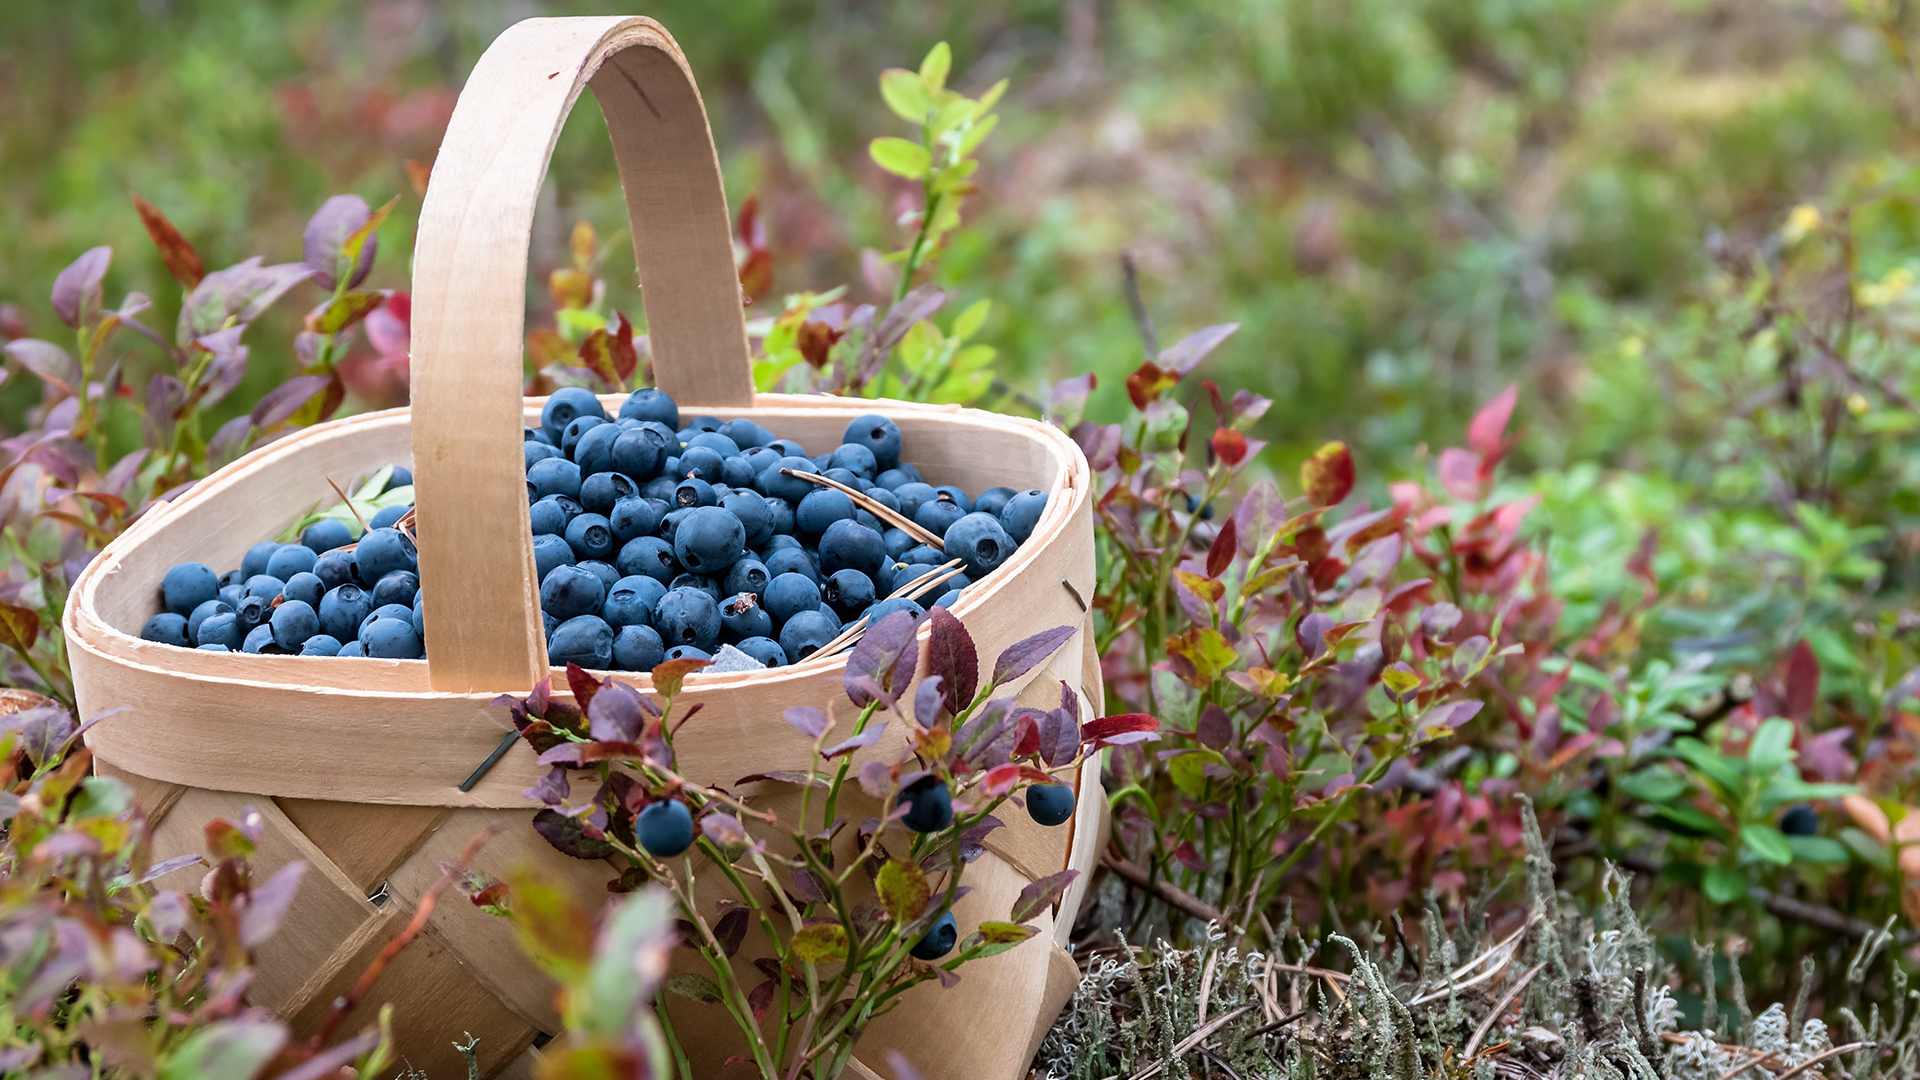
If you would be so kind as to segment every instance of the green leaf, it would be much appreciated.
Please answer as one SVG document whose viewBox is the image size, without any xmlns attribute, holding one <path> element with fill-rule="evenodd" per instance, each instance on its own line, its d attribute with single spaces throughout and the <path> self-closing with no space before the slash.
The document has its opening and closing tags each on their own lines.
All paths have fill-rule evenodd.
<svg viewBox="0 0 1920 1080">
<path fill-rule="evenodd" d="M 376 292 L 346 292 L 331 301 L 312 322 L 310 328 L 314 332 L 324 334 L 336 334 L 356 324 L 386 301 L 386 296 Z"/>
<path fill-rule="evenodd" d="M 1718 820 L 1707 814 L 1692 807 L 1683 805 L 1663 805 L 1654 807 L 1652 816 L 1655 824 L 1681 835 L 1699 838 L 1726 839 L 1728 834 L 1724 825 Z"/>
<path fill-rule="evenodd" d="M 1204 750 L 1198 750 L 1173 757 L 1167 761 L 1168 773 L 1181 791 L 1196 799 L 1203 798 L 1208 781 L 1203 772 L 1204 765 L 1210 761 L 1220 762 L 1225 761 L 1216 753 Z"/>
<path fill-rule="evenodd" d="M 1892 872 L 1894 865 L 1892 856 L 1888 849 L 1870 836 L 1855 828 L 1847 827 L 1840 830 L 1838 835 L 1841 843 L 1858 858 L 1863 862 L 1885 873 Z"/>
<path fill-rule="evenodd" d="M 11 647 L 24 654 L 39 639 L 40 621 L 37 613 L 29 609 L 6 603 L 0 603 L 0 646 Z"/>
<path fill-rule="evenodd" d="M 264 1019 L 236 1018 L 217 1022 L 194 1033 L 170 1055 L 160 1071 L 161 1080 L 249 1080 L 261 1071 L 287 1042 L 288 1032 L 280 1022 Z"/>
<path fill-rule="evenodd" d="M 1781 718 L 1772 718 L 1760 725 L 1751 742 L 1748 756 L 1752 769 L 1764 775 L 1770 774 L 1793 760 L 1795 755 L 1792 745 L 1794 733 L 1794 727 L 1791 721 Z"/>
<path fill-rule="evenodd" d="M 921 79 L 929 90 L 939 90 L 943 88 L 951 66 L 951 51 L 946 41 L 938 42 L 923 59 L 919 73 Z"/>
<path fill-rule="evenodd" d="M 964 341 L 978 331 L 990 313 L 991 301 L 987 299 L 982 299 L 971 305 L 955 318 L 950 333 L 951 337 Z"/>
<path fill-rule="evenodd" d="M 1843 864 L 1849 861 L 1848 850 L 1840 841 L 1826 837 L 1794 835 L 1785 837 L 1795 860 L 1819 864 Z"/>
<path fill-rule="evenodd" d="M 844 962 L 848 954 L 848 939 L 844 927 L 837 923 L 822 923 L 805 927 L 795 934 L 791 944 L 794 955 L 803 962 L 815 964 Z"/>
<path fill-rule="evenodd" d="M 1741 827 L 1741 838 L 1745 847 L 1763 859 L 1776 864 L 1787 865 L 1793 861 L 1793 851 L 1785 836 L 1774 827 L 1763 823 L 1747 823 Z"/>
<path fill-rule="evenodd" d="M 974 102 L 963 97 L 955 96 L 936 111 L 930 123 L 933 139 L 939 140 L 951 130 L 974 115 L 976 106 Z"/>
<path fill-rule="evenodd" d="M 79 793 L 68 810 L 68 817 L 76 820 L 90 818 L 115 818 L 132 805 L 132 791 L 127 785 L 118 780 L 102 776 L 90 776 L 82 781 Z"/>
<path fill-rule="evenodd" d="M 991 921 L 980 924 L 977 932 L 969 937 L 963 946 L 962 954 L 971 958 L 983 958 L 999 954 L 1017 946 L 1039 932 L 1033 927 L 1003 922 Z"/>
<path fill-rule="evenodd" d="M 876 875 L 875 885 L 882 906 L 897 924 L 905 925 L 913 922 L 924 913 L 931 896 L 930 887 L 924 874 L 917 864 L 900 860 L 892 860 L 883 865 Z"/>
<path fill-rule="evenodd" d="M 1619 783 L 1620 789 L 1631 797 L 1641 802 L 1653 804 L 1670 802 L 1690 790 L 1687 782 L 1667 768 L 1655 766 L 1622 777 Z"/>
<path fill-rule="evenodd" d="M 594 1035 L 615 1035 L 628 1028 L 639 1011 L 647 1009 L 654 995 L 654 980 L 666 969 L 665 959 L 677 937 L 673 919 L 673 900 L 663 889 L 648 889 L 627 895 L 612 912 L 593 947 L 584 982 L 569 989 L 567 1024 Z M 516 908 L 521 899 L 518 890 L 511 892 Z M 517 911 L 511 913 L 516 923 L 521 919 Z"/>
<path fill-rule="evenodd" d="M 959 151 L 962 156 L 971 155 L 991 132 L 996 128 L 999 120 L 997 114 L 977 121 L 960 143 Z"/>
<path fill-rule="evenodd" d="M 928 173 L 931 163 L 930 153 L 925 147 L 905 139 L 896 137 L 884 137 L 873 140 L 870 146 L 870 154 L 875 163 L 887 171 L 908 179 L 923 179 Z"/>
<path fill-rule="evenodd" d="M 1747 896 L 1747 876 L 1737 869 L 1721 866 L 1713 866 L 1707 870 L 1703 883 L 1703 889 L 1709 899 L 1716 903 L 1723 904 L 1734 902 Z"/>
<path fill-rule="evenodd" d="M 890 69 L 883 72 L 880 78 L 880 89 L 883 100 L 894 113 L 903 119 L 915 124 L 924 124 L 932 107 L 932 96 L 918 74 L 902 69 Z"/>
<path fill-rule="evenodd" d="M 680 996 L 703 1003 L 719 1003 L 724 999 L 720 988 L 710 980 L 697 974 L 684 974 L 668 979 L 665 984 L 666 989 Z"/>
<path fill-rule="evenodd" d="M 994 84 L 976 103 L 976 116 L 985 115 L 1002 97 L 1009 86 L 1009 79 L 1003 78 Z"/>
<path fill-rule="evenodd" d="M 1681 738 L 1674 743 L 1673 752 L 1702 773 L 1729 795 L 1740 790 L 1744 780 L 1744 762 L 1736 762 L 1723 756 L 1697 739 Z"/>
</svg>

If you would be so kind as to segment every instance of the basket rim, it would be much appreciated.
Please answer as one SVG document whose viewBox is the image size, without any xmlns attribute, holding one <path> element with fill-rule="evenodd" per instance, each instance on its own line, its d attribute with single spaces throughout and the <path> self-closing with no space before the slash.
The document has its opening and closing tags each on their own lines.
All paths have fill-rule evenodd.
<svg viewBox="0 0 1920 1080">
<path fill-rule="evenodd" d="M 214 674 L 149 663 L 130 653 L 155 645 L 109 623 L 97 612 L 99 592 L 113 587 L 126 554 L 192 508 L 266 464 L 299 454 L 305 445 L 359 428 L 412 423 L 409 405 L 322 422 L 256 448 L 204 478 L 174 500 L 152 510 L 105 547 L 76 577 L 62 622 L 69 642 L 114 664 L 236 685 L 288 689 L 314 685 L 311 671 L 367 671 L 366 666 L 315 668 L 317 664 L 347 660 L 384 665 L 388 670 L 425 674 L 431 661 L 218 653 L 223 673 Z M 1022 544 L 1015 557 L 975 583 L 995 582 L 995 588 L 960 600 L 951 610 L 960 619 L 988 602 L 1064 534 L 1072 518 L 1091 497 L 1091 469 L 1079 445 L 1056 426 L 1037 420 L 952 404 L 936 405 L 875 398 L 849 398 L 826 395 L 758 394 L 753 406 L 683 406 L 682 414 L 769 416 L 830 413 L 851 417 L 871 413 L 959 423 L 1016 432 L 1049 449 L 1062 467 L 1034 536 L 1042 542 Z M 853 651 L 847 648 L 831 657 L 810 659 L 769 670 L 687 675 L 687 690 L 718 691 L 747 686 L 767 686 L 844 668 Z M 499 693 L 357 687 L 328 680 L 327 693 L 402 701 L 467 699 L 484 705 Z M 650 672 L 590 669 L 629 682 L 644 693 L 653 690 Z M 238 677 L 230 671 L 235 662 L 257 670 L 258 677 Z M 546 396 L 522 397 L 526 411 L 535 414 Z M 626 394 L 595 395 L 604 403 L 624 401 Z M 924 623 L 917 632 L 923 640 L 931 630 Z M 549 666 L 550 675 L 562 675 L 566 668 Z"/>
</svg>

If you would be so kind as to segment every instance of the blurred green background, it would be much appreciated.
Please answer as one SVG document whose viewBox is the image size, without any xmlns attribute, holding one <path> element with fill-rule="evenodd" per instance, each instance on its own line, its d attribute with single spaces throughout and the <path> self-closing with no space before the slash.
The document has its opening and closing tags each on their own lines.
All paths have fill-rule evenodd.
<svg viewBox="0 0 1920 1080">
<path fill-rule="evenodd" d="M 1454 433 L 1475 403 L 1521 380 L 1530 461 L 1551 465 L 1577 456 L 1632 465 L 1648 404 L 1638 393 L 1611 414 L 1573 408 L 1628 321 L 1661 318 L 1692 299 L 1711 233 L 1766 235 L 1794 207 L 1897 151 L 1912 80 L 1875 28 L 1878 8 L 1796 0 L 1642 3 L 1593 0 L 980 0 L 972 3 L 655 0 L 639 7 L 677 34 L 703 84 L 734 204 L 756 191 L 769 214 L 778 292 L 860 282 L 859 250 L 899 243 L 890 222 L 903 191 L 866 160 L 865 142 L 897 128 L 875 91 L 881 69 L 912 64 L 938 39 L 954 44 L 956 87 L 975 93 L 1002 76 L 1013 81 L 967 221 L 938 277 L 997 304 L 982 338 L 1000 349 L 1005 382 L 1033 394 L 1045 379 L 1096 372 L 1095 414 L 1118 415 L 1124 377 L 1142 356 L 1122 294 L 1118 254 L 1133 251 L 1164 343 L 1209 322 L 1244 324 L 1202 374 L 1276 398 L 1263 430 L 1286 465 L 1328 437 L 1353 442 L 1364 474 Z M 0 298 L 16 305 L 35 333 L 53 333 L 46 292 L 57 269 L 97 242 L 119 253 L 107 291 L 148 291 L 165 326 L 179 300 L 127 199 L 133 190 L 158 204 L 216 267 L 255 254 L 297 261 L 301 224 L 326 195 L 353 190 L 376 205 L 400 194 L 373 284 L 403 288 L 417 200 L 405 162 L 429 162 L 463 75 L 494 34 L 522 16 L 635 11 L 631 3 L 292 0 L 271 4 L 166 0 L 16 0 L 0 7 Z M 596 114 L 584 107 L 561 140 L 536 241 L 536 265 L 563 260 L 568 226 L 585 217 L 607 238 L 624 235 L 613 162 Z M 255 366 L 237 407 L 284 376 L 290 333 L 255 332 Z M 1890 215 L 1862 258 L 1898 261 L 1911 240 L 1910 220 Z M 625 260 L 613 259 L 615 288 L 633 288 Z M 273 314 L 291 330 L 301 302 Z"/>
</svg>

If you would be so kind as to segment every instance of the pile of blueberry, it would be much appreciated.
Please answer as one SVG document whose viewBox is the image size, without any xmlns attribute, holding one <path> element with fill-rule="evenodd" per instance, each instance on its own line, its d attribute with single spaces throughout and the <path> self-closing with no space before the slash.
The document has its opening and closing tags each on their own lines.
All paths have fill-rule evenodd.
<svg viewBox="0 0 1920 1080">
<path fill-rule="evenodd" d="M 524 430 L 524 449 L 534 548 L 551 663 L 643 672 L 670 658 L 716 659 L 725 671 L 778 666 L 808 658 L 860 619 L 951 604 L 966 586 L 1001 565 L 1031 535 L 1047 504 L 1046 492 L 995 487 L 972 497 L 955 486 L 930 486 L 902 456 L 901 430 L 884 416 L 864 415 L 849 424 L 840 447 L 815 458 L 749 420 L 696 416 L 683 424 L 675 401 L 655 389 L 636 390 L 611 418 L 591 392 L 567 387 L 548 398 L 539 427 Z M 239 569 L 222 576 L 198 562 L 175 565 L 162 582 L 163 613 L 150 619 L 140 635 L 147 640 L 217 651 L 409 658 L 425 656 L 414 542 L 399 526 L 409 507 L 396 505 L 372 520 L 357 543 L 346 524 L 326 518 L 305 529 L 298 543 L 263 542 L 249 550 Z M 896 527 L 869 509 L 874 503 L 916 524 L 917 532 Z M 861 499 L 796 474 L 818 475 L 862 494 Z M 396 468 L 389 488 L 413 482 L 405 469 Z"/>
</svg>

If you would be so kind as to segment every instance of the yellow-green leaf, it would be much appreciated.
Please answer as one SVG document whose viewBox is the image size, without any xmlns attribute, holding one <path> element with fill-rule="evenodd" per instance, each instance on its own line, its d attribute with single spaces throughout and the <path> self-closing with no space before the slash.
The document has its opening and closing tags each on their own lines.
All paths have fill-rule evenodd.
<svg viewBox="0 0 1920 1080">
<path fill-rule="evenodd" d="M 931 125 L 934 137 L 938 138 L 972 116 L 976 107 L 974 102 L 963 97 L 956 97 L 940 107 L 935 113 Z"/>
<path fill-rule="evenodd" d="M 903 119 L 916 124 L 925 123 L 932 106 L 931 96 L 925 84 L 916 73 L 902 69 L 890 69 L 882 73 L 880 80 L 880 88 L 883 100 L 894 113 Z"/>
<path fill-rule="evenodd" d="M 1001 98 L 1009 86 L 1009 80 L 1004 78 L 994 84 L 977 102 L 975 108 L 975 116 L 984 116 Z"/>
<path fill-rule="evenodd" d="M 947 43 L 943 41 L 934 46 L 923 60 L 919 74 L 928 90 L 938 90 L 943 88 L 951 66 L 951 51 Z"/>
<path fill-rule="evenodd" d="M 804 962 L 815 964 L 844 962 L 847 956 L 848 941 L 845 929 L 838 923 L 824 923 L 802 928 L 792 939 L 792 949 L 795 956 Z"/>
<path fill-rule="evenodd" d="M 875 886 L 882 906 L 896 922 L 903 925 L 913 922 L 923 914 L 930 899 L 930 887 L 923 872 L 916 864 L 900 860 L 893 860 L 883 865 L 876 875 Z"/>
<path fill-rule="evenodd" d="M 952 325 L 951 336 L 961 340 L 969 339 L 983 325 L 991 310 L 991 300 L 983 299 L 966 308 L 955 320 Z"/>
<path fill-rule="evenodd" d="M 927 175 L 931 162 L 930 154 L 925 147 L 905 139 L 896 137 L 884 137 L 873 140 L 870 146 L 870 154 L 875 163 L 887 171 L 908 179 L 922 179 Z"/>
<path fill-rule="evenodd" d="M 989 115 L 974 124 L 962 141 L 959 148 L 962 155 L 970 155 L 997 125 L 999 117 L 995 115 Z"/>
</svg>

